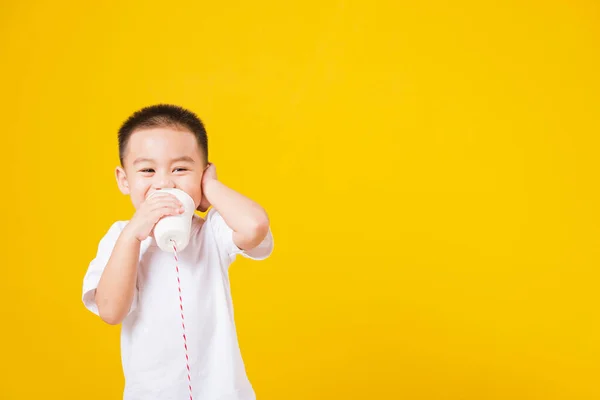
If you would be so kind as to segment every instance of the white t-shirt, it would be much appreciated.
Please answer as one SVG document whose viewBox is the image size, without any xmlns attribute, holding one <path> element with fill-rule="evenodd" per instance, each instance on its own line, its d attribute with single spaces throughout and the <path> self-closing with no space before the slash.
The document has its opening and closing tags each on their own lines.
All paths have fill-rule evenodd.
<svg viewBox="0 0 600 400">
<path fill-rule="evenodd" d="M 179 266 L 193 397 L 196 400 L 255 400 L 255 394 L 246 374 L 237 339 L 229 281 L 228 269 L 238 253 L 247 258 L 260 260 L 268 257 L 274 248 L 271 230 L 259 246 L 247 252 L 240 250 L 233 241 L 232 230 L 213 207 L 204 219 L 194 214 L 190 241 L 186 248 L 178 252 Z M 160 250 L 153 238 L 149 237 L 141 243 L 136 289 L 130 311 L 122 323 L 121 334 L 121 357 L 125 379 L 124 400 L 180 400 L 189 399 L 186 364 L 174 255 Z M 128 221 L 115 222 L 99 243 L 97 255 L 91 262 L 83 281 L 83 302 L 88 309 L 98 315 L 95 299 L 95 290 L 118 237 Z"/>
</svg>

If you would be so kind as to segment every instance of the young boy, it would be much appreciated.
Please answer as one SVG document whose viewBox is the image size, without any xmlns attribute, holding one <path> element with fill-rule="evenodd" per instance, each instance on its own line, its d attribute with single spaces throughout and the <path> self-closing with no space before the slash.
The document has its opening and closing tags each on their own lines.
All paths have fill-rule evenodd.
<svg viewBox="0 0 600 400">
<path fill-rule="evenodd" d="M 256 260 L 267 258 L 274 247 L 267 214 L 260 205 L 229 188 L 217 179 L 215 167 L 208 162 L 207 136 L 203 124 L 194 113 L 174 105 L 158 105 L 145 108 L 133 114 L 121 127 L 118 134 L 121 165 L 115 169 L 119 190 L 130 197 L 136 210 L 131 220 L 115 222 L 100 241 L 96 257 L 91 261 L 83 282 L 83 302 L 87 308 L 109 324 L 121 324 L 121 358 L 125 379 L 124 400 L 178 399 L 213 400 L 255 400 L 255 394 L 247 378 L 237 340 L 229 282 L 228 269 L 238 254 Z M 159 191 L 165 188 L 178 188 L 192 196 L 198 211 L 205 211 L 212 205 L 204 219 L 194 214 L 189 244 L 177 254 L 185 322 L 188 362 L 186 358 L 174 255 L 160 250 L 153 237 L 153 228 L 161 217 L 183 213 L 183 206 L 175 196 Z"/>
</svg>

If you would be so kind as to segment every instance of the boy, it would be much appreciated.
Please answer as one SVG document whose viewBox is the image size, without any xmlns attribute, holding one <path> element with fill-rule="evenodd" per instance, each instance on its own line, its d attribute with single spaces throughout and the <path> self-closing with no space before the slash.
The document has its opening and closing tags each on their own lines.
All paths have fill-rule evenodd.
<svg viewBox="0 0 600 400">
<path fill-rule="evenodd" d="M 237 341 L 228 274 L 228 267 L 238 254 L 256 260 L 267 258 L 273 250 L 273 240 L 266 212 L 258 204 L 229 188 L 217 179 L 215 167 L 208 162 L 207 136 L 202 122 L 190 111 L 174 105 L 154 105 L 135 112 L 121 127 L 118 134 L 121 165 L 115 169 L 119 190 L 130 197 L 136 211 L 131 219 L 114 223 L 100 241 L 96 257 L 91 262 L 83 281 L 83 302 L 87 308 L 109 324 L 121 324 L 121 358 L 125 379 L 124 400 L 182 399 L 209 400 L 255 400 L 255 394 L 247 378 Z M 174 195 L 159 192 L 164 188 L 178 188 L 192 196 L 198 211 L 205 211 L 212 205 L 204 220 L 194 213 L 190 243 L 177 255 L 183 301 L 188 362 L 184 345 L 174 255 L 159 250 L 152 234 L 155 225 L 161 217 L 183 213 L 183 206 Z"/>
</svg>

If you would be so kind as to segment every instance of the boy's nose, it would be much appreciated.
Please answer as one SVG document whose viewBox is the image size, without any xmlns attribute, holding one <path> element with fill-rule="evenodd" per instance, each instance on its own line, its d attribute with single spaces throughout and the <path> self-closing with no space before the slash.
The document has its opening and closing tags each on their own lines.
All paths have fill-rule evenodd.
<svg viewBox="0 0 600 400">
<path fill-rule="evenodd" d="M 153 189 L 157 190 L 169 188 L 174 188 L 175 186 L 174 182 L 172 180 L 168 179 L 162 179 L 158 181 L 157 181 L 152 185 Z"/>
</svg>

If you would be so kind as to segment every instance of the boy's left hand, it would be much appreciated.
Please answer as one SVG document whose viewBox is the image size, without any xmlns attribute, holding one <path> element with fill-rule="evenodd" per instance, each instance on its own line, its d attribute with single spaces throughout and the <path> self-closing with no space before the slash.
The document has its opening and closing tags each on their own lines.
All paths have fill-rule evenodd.
<svg viewBox="0 0 600 400">
<path fill-rule="evenodd" d="M 207 198 L 206 193 L 205 187 L 206 188 L 208 182 L 212 180 L 217 180 L 216 168 L 213 163 L 209 163 L 205 169 L 203 173 L 201 185 L 202 191 L 202 199 L 199 206 L 198 206 L 197 210 L 204 212 L 208 210 L 211 205 Z"/>
</svg>

